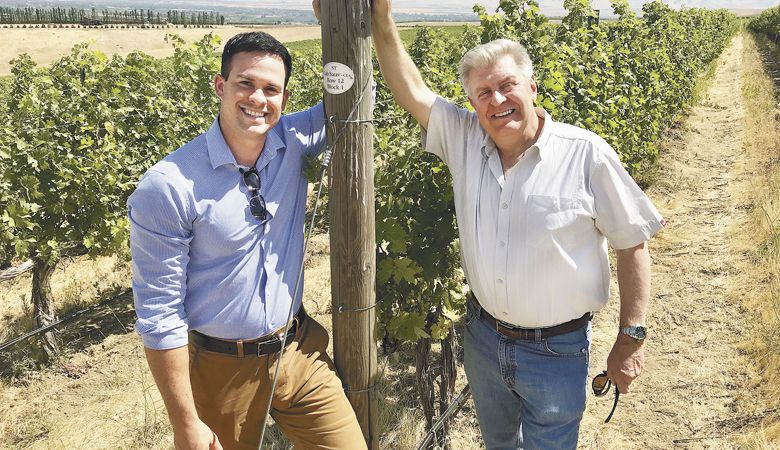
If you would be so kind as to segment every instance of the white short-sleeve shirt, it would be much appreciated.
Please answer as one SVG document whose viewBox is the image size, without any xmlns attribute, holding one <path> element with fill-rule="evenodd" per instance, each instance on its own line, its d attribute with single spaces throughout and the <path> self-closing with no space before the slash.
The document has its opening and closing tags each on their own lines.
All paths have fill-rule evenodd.
<svg viewBox="0 0 780 450">
<path fill-rule="evenodd" d="M 609 265 L 607 242 L 615 249 L 629 248 L 644 242 L 663 227 L 663 219 L 654 206 L 622 166 L 616 153 L 607 142 L 592 132 L 555 121 L 543 110 L 537 108 L 537 114 L 546 120 L 538 140 L 508 172 L 504 174 L 498 149 L 480 125 L 475 114 L 438 97 L 432 108 L 427 131 L 422 137 L 425 150 L 440 156 L 451 172 L 460 238 L 462 263 L 469 285 L 484 309 L 499 320 L 522 327 L 547 327 L 566 322 L 603 307 L 609 298 Z"/>
</svg>

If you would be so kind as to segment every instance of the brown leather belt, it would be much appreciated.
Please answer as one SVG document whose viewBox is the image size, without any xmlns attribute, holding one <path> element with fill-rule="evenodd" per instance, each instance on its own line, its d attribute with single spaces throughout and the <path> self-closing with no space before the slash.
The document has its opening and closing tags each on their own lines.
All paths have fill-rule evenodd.
<svg viewBox="0 0 780 450">
<path fill-rule="evenodd" d="M 206 350 L 240 357 L 249 356 L 261 356 L 275 353 L 281 351 L 281 340 L 279 336 L 281 329 L 276 332 L 260 338 L 246 341 L 242 340 L 227 340 L 209 336 L 194 330 L 189 331 L 190 342 L 199 347 Z M 301 322 L 306 316 L 302 308 L 298 314 L 293 318 L 293 322 L 288 330 L 285 346 L 289 345 L 293 341 Z"/>
<path fill-rule="evenodd" d="M 499 333 L 507 337 L 518 340 L 530 340 L 543 339 L 571 332 L 579 329 L 585 326 L 592 318 L 592 313 L 588 312 L 579 318 L 557 325 L 551 327 L 541 328 L 526 328 L 516 327 L 496 319 L 480 306 L 480 317 L 486 321 Z M 472 299 L 476 301 L 473 296 Z"/>
</svg>

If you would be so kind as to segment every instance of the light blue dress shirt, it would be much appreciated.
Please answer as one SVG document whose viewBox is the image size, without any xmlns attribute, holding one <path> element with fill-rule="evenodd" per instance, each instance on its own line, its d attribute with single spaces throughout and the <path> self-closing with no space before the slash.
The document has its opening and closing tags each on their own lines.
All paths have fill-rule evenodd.
<svg viewBox="0 0 780 450">
<path fill-rule="evenodd" d="M 250 194 L 245 185 L 237 163 L 223 136 L 217 118 L 208 131 L 183 146 L 149 169 L 128 201 L 133 277 L 132 283 L 137 320 L 135 327 L 147 348 L 170 349 L 187 345 L 190 328 L 211 336 L 227 339 L 252 339 L 269 333 L 284 326 L 292 300 L 297 310 L 301 302 L 303 285 L 293 301 L 298 271 L 303 258 L 303 237 L 307 182 L 303 173 L 307 157 L 316 156 L 324 149 L 326 136 L 324 112 L 321 104 L 308 110 L 282 116 L 279 123 L 268 132 L 263 150 L 256 164 L 261 180 L 261 191 L 271 218 L 264 226 L 250 214 L 249 204 Z"/>
</svg>

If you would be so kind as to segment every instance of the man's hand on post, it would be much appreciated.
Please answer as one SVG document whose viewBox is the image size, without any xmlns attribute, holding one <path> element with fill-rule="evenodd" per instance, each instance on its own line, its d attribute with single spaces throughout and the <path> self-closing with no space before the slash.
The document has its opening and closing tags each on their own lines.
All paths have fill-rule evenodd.
<svg viewBox="0 0 780 450">
<path fill-rule="evenodd" d="M 607 375 L 613 382 L 621 394 L 628 393 L 630 384 L 642 373 L 644 365 L 644 359 L 643 344 L 628 336 L 619 334 L 607 359 Z"/>
</svg>

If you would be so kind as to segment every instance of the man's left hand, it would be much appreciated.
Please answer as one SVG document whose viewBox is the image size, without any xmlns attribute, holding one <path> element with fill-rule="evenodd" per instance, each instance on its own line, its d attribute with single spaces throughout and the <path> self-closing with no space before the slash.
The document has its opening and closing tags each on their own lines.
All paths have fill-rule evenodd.
<svg viewBox="0 0 780 450">
<path fill-rule="evenodd" d="M 607 360 L 607 373 L 609 378 L 616 386 L 621 394 L 629 393 L 629 385 L 641 374 L 644 366 L 644 361 L 643 344 L 628 336 L 619 334 Z"/>
</svg>

